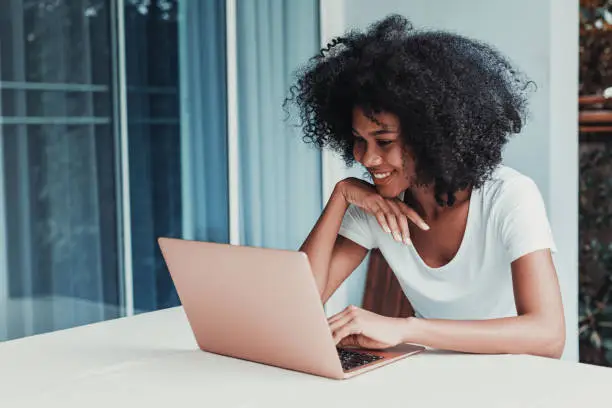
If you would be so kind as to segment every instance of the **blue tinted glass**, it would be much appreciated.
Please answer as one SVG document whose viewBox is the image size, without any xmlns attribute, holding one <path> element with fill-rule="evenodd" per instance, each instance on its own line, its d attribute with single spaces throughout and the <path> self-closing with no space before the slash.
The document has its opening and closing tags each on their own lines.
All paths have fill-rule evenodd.
<svg viewBox="0 0 612 408">
<path fill-rule="evenodd" d="M 0 341 L 118 317 L 121 313 L 115 170 L 115 149 L 112 110 L 112 63 L 109 1 L 98 1 L 93 8 L 82 2 L 47 2 L 43 8 L 39 2 L 0 0 L 0 148 Z"/>
<path fill-rule="evenodd" d="M 135 312 L 148 311 L 179 305 L 179 300 L 157 244 L 157 237 L 180 237 L 210 241 L 227 242 L 228 232 L 227 209 L 228 205 L 225 91 L 225 1 L 212 0 L 197 2 L 169 1 L 126 3 L 125 21 L 131 209 L 132 266 Z"/>
</svg>

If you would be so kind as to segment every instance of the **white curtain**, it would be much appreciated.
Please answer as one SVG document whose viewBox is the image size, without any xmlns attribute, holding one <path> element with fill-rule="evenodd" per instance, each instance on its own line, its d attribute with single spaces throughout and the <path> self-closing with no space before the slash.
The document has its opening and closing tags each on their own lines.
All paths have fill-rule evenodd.
<svg viewBox="0 0 612 408">
<path fill-rule="evenodd" d="M 241 243 L 246 245 L 290 249 L 297 249 L 313 226 L 321 212 L 321 163 L 320 152 L 302 141 L 300 132 L 285 119 L 282 103 L 293 80 L 293 71 L 319 50 L 318 0 L 259 0 L 255 1 L 237 1 L 238 97 L 240 168 L 240 228 Z"/>
</svg>

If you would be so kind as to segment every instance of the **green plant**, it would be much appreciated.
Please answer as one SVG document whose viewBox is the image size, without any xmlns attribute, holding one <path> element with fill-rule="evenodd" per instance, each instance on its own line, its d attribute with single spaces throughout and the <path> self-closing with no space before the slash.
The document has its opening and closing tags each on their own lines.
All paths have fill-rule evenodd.
<svg viewBox="0 0 612 408">
<path fill-rule="evenodd" d="M 581 351 L 581 361 L 594 364 L 612 366 L 612 152 L 609 141 L 598 143 L 582 143 L 580 159 L 579 214 L 580 247 L 579 278 L 580 282 L 579 297 L 579 331 Z"/>
<path fill-rule="evenodd" d="M 580 133 L 579 214 L 579 321 L 580 361 L 589 363 L 612 366 L 612 148 L 612 136 L 609 132 L 596 134 Z M 612 86 L 612 0 L 580 0 L 580 89 L 580 95 L 602 94 L 605 88 Z M 608 104 L 585 107 L 582 109 L 606 109 Z"/>
</svg>

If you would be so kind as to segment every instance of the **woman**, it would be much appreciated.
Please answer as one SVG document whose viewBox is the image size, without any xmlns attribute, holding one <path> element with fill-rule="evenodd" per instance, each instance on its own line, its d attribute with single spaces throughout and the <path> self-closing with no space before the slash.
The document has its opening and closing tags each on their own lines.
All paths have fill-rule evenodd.
<svg viewBox="0 0 612 408">
<path fill-rule="evenodd" d="M 361 262 L 370 248 L 379 248 L 415 310 L 415 316 L 407 318 L 387 318 L 351 305 L 328 320 L 337 345 L 384 349 L 406 341 L 440 349 L 474 353 L 518 353 L 560 358 L 565 344 L 565 326 L 559 285 L 551 255 L 555 247 L 541 194 L 531 179 L 515 170 L 501 165 L 502 151 L 510 135 L 521 131 L 524 124 L 529 83 L 496 51 L 486 44 L 448 33 L 413 30 L 404 17 L 393 15 L 371 26 L 366 32 L 353 31 L 335 40 L 302 70 L 288 100 L 298 106 L 306 140 L 341 153 L 349 166 L 356 161 L 366 168 L 372 183 L 350 178 L 338 182 L 323 212 L 300 249 L 308 255 L 324 303 Z"/>
</svg>

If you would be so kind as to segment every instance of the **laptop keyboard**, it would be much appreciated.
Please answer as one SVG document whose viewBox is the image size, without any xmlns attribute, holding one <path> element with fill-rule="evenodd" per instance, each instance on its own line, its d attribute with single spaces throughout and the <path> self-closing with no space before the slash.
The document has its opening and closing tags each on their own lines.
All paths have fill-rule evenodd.
<svg viewBox="0 0 612 408">
<path fill-rule="evenodd" d="M 337 348 L 337 349 L 341 364 L 344 371 L 348 371 L 354 368 L 368 364 L 378 360 L 382 359 L 383 357 L 377 355 L 361 352 L 357 352 L 350 350 Z"/>
</svg>

